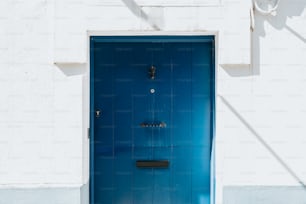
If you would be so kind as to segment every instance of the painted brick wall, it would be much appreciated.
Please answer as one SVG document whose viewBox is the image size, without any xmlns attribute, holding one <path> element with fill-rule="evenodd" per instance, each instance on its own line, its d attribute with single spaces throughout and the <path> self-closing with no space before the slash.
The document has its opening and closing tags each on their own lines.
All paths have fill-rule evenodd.
<svg viewBox="0 0 306 204">
<path fill-rule="evenodd" d="M 54 29 L 53 16 L 54 10 L 51 1 L 34 0 L 30 2 L 18 1 L 1 1 L 0 6 L 0 88 L 1 95 L 0 112 L 0 183 L 7 185 L 30 184 L 71 184 L 81 183 L 82 155 L 81 151 L 82 147 L 82 91 L 82 76 L 67 76 L 53 65 Z"/>
<path fill-rule="evenodd" d="M 80 186 L 88 181 L 88 150 L 86 137 L 88 92 L 87 79 L 88 70 L 86 66 L 88 56 L 87 40 L 88 31 L 156 31 L 156 26 L 162 31 L 211 31 L 219 33 L 219 42 L 218 55 L 220 64 L 227 64 L 218 67 L 217 93 L 216 178 L 216 203 L 245 203 L 246 195 L 252 195 L 259 204 L 278 202 L 273 200 L 282 189 L 287 187 L 292 195 L 291 203 L 306 202 L 299 187 L 302 182 L 306 182 L 305 114 L 306 94 L 304 90 L 306 86 L 306 0 L 281 0 L 277 16 L 263 16 L 255 12 L 255 31 L 249 34 L 249 1 L 240 0 L 202 1 L 156 1 L 155 4 L 163 3 L 165 7 L 155 7 L 138 0 L 141 10 L 132 5 L 126 0 L 120 1 L 92 0 L 88 1 L 48 0 L 32 0 L 30 1 L 0 1 L 0 185 L 3 189 L 27 186 L 33 187 Z M 70 200 L 74 203 L 75 196 L 82 197 L 73 193 Z M 28 196 L 28 203 L 38 198 Z M 251 60 L 252 66 L 248 68 L 240 64 L 249 64 Z M 244 189 L 240 191 L 230 186 L 237 186 Z M 261 200 L 263 192 L 270 194 Z M 144 20 L 144 13 L 151 18 Z M 265 186 L 271 186 L 267 191 Z M 49 193 L 50 198 L 55 194 Z M 234 200 L 242 194 L 240 199 Z"/>
<path fill-rule="evenodd" d="M 305 136 L 306 128 L 304 123 L 305 117 L 306 92 L 304 88 L 306 84 L 306 26 L 306 9 L 306 1 L 302 0 L 284 1 L 280 1 L 277 16 L 263 16 L 256 13 L 255 20 L 255 29 L 252 35 L 252 53 L 253 69 L 245 69 L 237 67 L 219 69 L 218 82 L 217 145 L 217 185 L 218 199 L 224 197 L 224 203 L 279 203 L 281 194 L 288 191 L 288 196 L 283 197 L 282 202 L 293 203 L 306 203 L 302 183 L 306 183 L 306 168 L 304 164 L 306 152 L 305 146 L 306 142 Z M 217 202 L 222 204 L 222 198 Z"/>
<path fill-rule="evenodd" d="M 87 54 L 86 49 L 87 45 L 86 38 L 90 31 L 154 31 L 158 30 L 167 31 L 211 31 L 218 34 L 220 51 L 219 60 L 221 64 L 250 64 L 250 9 L 251 1 L 208 0 L 200 1 L 188 0 L 168 1 L 154 0 L 150 1 L 118 0 L 112 1 L 82 0 L 78 1 L 60 0 L 56 0 L 54 4 L 55 10 L 55 41 L 54 60 L 57 62 L 87 62 Z"/>
</svg>

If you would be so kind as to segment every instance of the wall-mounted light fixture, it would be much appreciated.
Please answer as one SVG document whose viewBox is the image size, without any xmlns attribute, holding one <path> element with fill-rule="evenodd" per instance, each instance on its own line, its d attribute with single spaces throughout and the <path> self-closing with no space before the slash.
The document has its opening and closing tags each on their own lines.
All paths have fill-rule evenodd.
<svg viewBox="0 0 306 204">
<path fill-rule="evenodd" d="M 276 15 L 276 11 L 278 7 L 280 0 L 253 0 L 253 4 L 256 11 L 257 11 L 261 14 L 266 15 L 271 15 L 275 16 Z"/>
</svg>

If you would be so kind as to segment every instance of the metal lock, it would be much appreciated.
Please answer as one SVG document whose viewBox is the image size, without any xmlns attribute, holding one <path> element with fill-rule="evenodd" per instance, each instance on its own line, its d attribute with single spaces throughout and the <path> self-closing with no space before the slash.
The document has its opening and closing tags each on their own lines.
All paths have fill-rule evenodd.
<svg viewBox="0 0 306 204">
<path fill-rule="evenodd" d="M 101 111 L 100 110 L 96 110 L 95 113 L 96 118 L 99 118 L 101 114 Z"/>
</svg>

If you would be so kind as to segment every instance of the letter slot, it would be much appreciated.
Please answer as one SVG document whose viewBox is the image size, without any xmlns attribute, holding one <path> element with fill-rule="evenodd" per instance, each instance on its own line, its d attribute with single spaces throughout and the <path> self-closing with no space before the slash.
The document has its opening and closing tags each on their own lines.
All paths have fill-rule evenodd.
<svg viewBox="0 0 306 204">
<path fill-rule="evenodd" d="M 169 161 L 167 160 L 140 160 L 136 161 L 136 166 L 139 168 L 168 168 L 169 166 Z"/>
</svg>

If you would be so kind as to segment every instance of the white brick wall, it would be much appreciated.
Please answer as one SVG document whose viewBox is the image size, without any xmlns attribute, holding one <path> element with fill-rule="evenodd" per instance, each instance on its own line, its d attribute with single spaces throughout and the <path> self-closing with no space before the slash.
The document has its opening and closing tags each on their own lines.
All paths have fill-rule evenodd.
<svg viewBox="0 0 306 204">
<path fill-rule="evenodd" d="M 51 1 L 36 0 L 31 2 L 15 1 L 1 1 L 0 12 L 0 86 L 1 97 L 0 104 L 0 184 L 5 185 L 32 184 L 80 184 L 82 172 L 82 125 L 82 76 L 67 76 L 53 65 L 54 35 L 53 5 Z"/>
<path fill-rule="evenodd" d="M 255 15 L 256 24 L 255 30 L 252 35 L 253 69 L 246 69 L 235 67 L 218 69 L 218 94 L 224 97 L 231 107 L 238 111 L 239 117 L 234 113 L 219 96 L 218 101 L 217 126 L 217 195 L 218 203 L 222 203 L 221 197 L 225 196 L 224 203 L 245 203 L 249 197 L 249 203 L 279 203 L 277 197 L 287 190 L 289 194 L 287 198 L 283 197 L 284 202 L 294 203 L 305 202 L 302 189 L 292 188 L 286 186 L 301 186 L 299 182 L 306 182 L 306 168 L 304 164 L 306 152 L 305 145 L 305 114 L 306 94 L 305 90 L 306 64 L 306 35 L 305 28 L 306 22 L 305 13 L 306 1 L 281 1 L 278 10 L 278 15 L 274 17 L 270 16 Z M 248 188 L 222 193 L 227 186 L 259 186 L 259 188 Z M 261 186 L 279 186 L 284 188 L 267 189 L 263 187 L 261 192 Z M 239 116 L 245 121 L 240 121 Z"/>
<path fill-rule="evenodd" d="M 113 2 L 90 0 L 73 2 L 66 0 L 57 0 L 55 3 L 55 39 L 54 62 L 87 62 L 86 41 L 87 31 L 152 31 L 156 30 L 171 31 L 213 31 L 219 34 L 220 58 L 218 59 L 221 64 L 250 64 L 250 1 L 229 1 L 209 0 L 201 2 L 192 0 L 168 1 L 162 1 L 162 5 L 169 5 L 156 7 L 160 1 L 142 1 L 118 0 Z M 204 6 L 211 5 L 212 1 L 214 6 Z"/>
<path fill-rule="evenodd" d="M 172 3 L 191 4 L 187 7 L 172 5 L 165 7 L 148 7 L 143 2 L 143 10 L 162 31 L 202 31 L 219 32 L 218 62 L 223 65 L 218 67 L 217 94 L 221 96 L 217 98 L 216 173 L 216 203 L 233 203 L 233 199 L 238 196 L 240 191 L 232 190 L 222 192 L 230 186 L 299 186 L 299 180 L 306 183 L 306 150 L 305 127 L 306 81 L 306 0 L 281 0 L 277 16 L 262 16 L 255 13 L 256 26 L 250 41 L 249 24 L 249 1 L 241 0 L 236 1 L 222 0 L 220 6 L 194 6 L 198 1 L 182 1 Z M 78 1 L 60 0 L 33 0 L 29 1 L 0 1 L 0 184 L 3 188 L 27 185 L 33 186 L 80 185 L 87 182 L 88 168 L 86 129 L 88 122 L 87 111 L 88 95 L 87 72 L 86 63 L 88 59 L 87 31 L 107 31 L 111 33 L 117 31 L 151 31 L 155 30 L 140 15 L 140 9 L 130 10 L 123 1 L 91 0 Z M 246 188 L 244 192 L 254 195 L 253 188 Z M 250 63 L 251 58 L 253 63 L 251 69 L 241 65 Z M 258 203 L 271 203 L 268 198 L 264 202 L 259 199 Z M 242 197 L 238 203 L 244 203 L 246 197 Z M 212 0 L 208 0 L 203 2 L 211 5 Z M 54 62 L 62 63 L 55 67 Z M 299 190 L 295 193 L 304 192 Z"/>
</svg>

